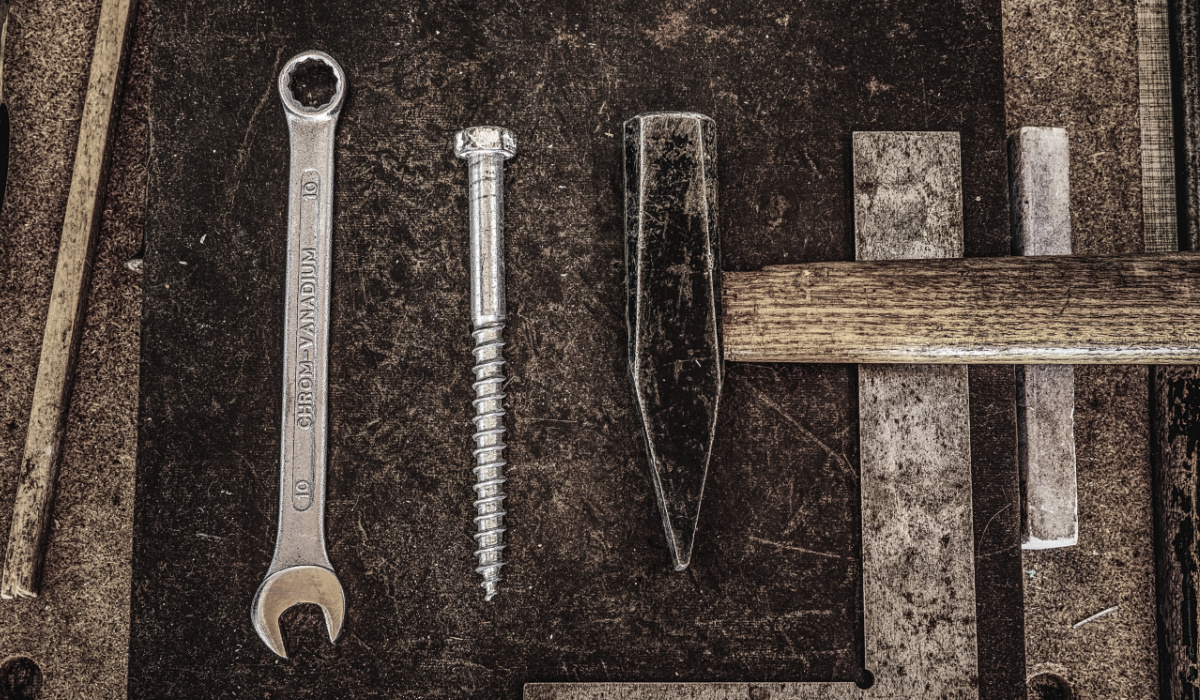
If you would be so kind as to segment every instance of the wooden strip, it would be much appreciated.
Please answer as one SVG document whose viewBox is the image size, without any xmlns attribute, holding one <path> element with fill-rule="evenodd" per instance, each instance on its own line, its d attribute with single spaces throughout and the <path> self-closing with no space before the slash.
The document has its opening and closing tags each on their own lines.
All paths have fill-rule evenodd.
<svg viewBox="0 0 1200 700">
<path fill-rule="evenodd" d="M 1178 249 L 1179 232 L 1177 222 L 1175 179 L 1175 164 L 1171 86 L 1168 0 L 1137 0 L 1137 23 L 1143 198 L 1143 226 L 1146 252 L 1166 252 Z"/>
<path fill-rule="evenodd" d="M 0 598 L 35 597 L 38 591 L 62 435 L 64 430 L 74 364 L 82 330 L 85 304 L 102 204 L 111 136 L 113 132 L 134 0 L 105 0 L 102 5 L 59 251 L 14 510 L 0 589 Z"/>
<path fill-rule="evenodd" d="M 1181 233 L 1179 244 L 1183 249 L 1200 250 L 1200 2 L 1196 0 L 1177 0 L 1168 3 L 1172 12 L 1170 17 L 1171 75 L 1175 146 L 1175 189 Z"/>
<path fill-rule="evenodd" d="M 1200 372 L 1195 366 L 1164 366 L 1152 368 L 1151 409 L 1154 479 L 1157 609 L 1159 638 L 1161 698 L 1200 698 L 1200 662 L 1197 657 L 1196 639 L 1200 629 L 1197 610 L 1200 586 L 1200 505 L 1197 501 L 1200 461 L 1200 442 L 1196 438 L 1200 409 Z"/>
<path fill-rule="evenodd" d="M 1178 253 L 1156 256 L 1003 258 L 914 261 L 841 262 L 771 267 L 759 272 L 726 272 L 723 276 L 723 326 L 726 360 L 757 362 L 1043 364 L 1139 364 L 1200 362 L 1200 254 Z"/>
<path fill-rule="evenodd" d="M 1200 487 L 1200 447 L 1194 437 L 1200 429 L 1200 366 L 1161 366 L 1152 368 L 1150 377 L 1155 536 L 1156 590 L 1161 698 L 1200 698 L 1200 664 L 1196 641 L 1200 632 L 1200 613 L 1196 607 L 1200 596 L 1200 503 L 1196 502 Z M 1157 81 L 1169 80 L 1174 86 L 1172 98 L 1178 123 L 1172 124 L 1177 158 L 1173 191 L 1178 198 L 1181 236 L 1173 242 L 1200 251 L 1200 64 L 1197 60 L 1200 20 L 1200 4 L 1193 0 L 1179 0 L 1172 3 L 1171 32 L 1172 65 L 1156 64 Z M 1162 196 L 1157 183 L 1144 180 L 1143 200 L 1152 201 Z M 1146 228 L 1146 246 L 1152 246 L 1153 230 Z"/>
<path fill-rule="evenodd" d="M 1024 500 L 1022 517 L 1023 549 L 1045 549 L 1076 545 L 1078 537 L 1078 507 L 1074 423 L 1074 367 L 1070 365 L 1021 365 L 1017 367 L 1018 449 Z M 1069 255 L 1072 251 L 1069 173 L 1069 142 L 1065 128 L 1027 127 L 1014 131 L 1009 140 L 1010 176 L 1010 208 L 1013 242 L 1017 253 L 1030 256 Z"/>
<path fill-rule="evenodd" d="M 967 366 L 859 366 L 859 400 L 865 648 L 865 665 L 888 695 L 906 697 L 977 698 L 978 682 L 968 383 Z M 861 260 L 958 257 L 963 251 L 961 179 L 958 133 L 875 132 L 853 134 L 856 255 Z"/>
</svg>

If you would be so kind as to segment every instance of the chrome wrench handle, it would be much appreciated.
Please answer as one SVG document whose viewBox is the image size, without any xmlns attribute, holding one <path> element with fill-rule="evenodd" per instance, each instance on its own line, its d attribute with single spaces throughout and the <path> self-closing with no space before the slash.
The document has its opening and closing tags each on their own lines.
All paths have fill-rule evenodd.
<svg viewBox="0 0 1200 700">
<path fill-rule="evenodd" d="M 280 489 L 280 514 L 277 541 L 270 573 L 295 565 L 314 565 L 332 569 L 325 548 L 324 524 L 327 417 L 327 370 L 332 249 L 332 204 L 335 133 L 347 83 L 342 69 L 333 58 L 319 51 L 306 51 L 292 58 L 280 73 L 279 86 L 289 129 L 291 149 L 290 159 L 283 396 Z M 335 93 L 329 104 L 309 109 L 295 99 L 289 86 L 295 68 L 311 60 L 327 64 L 338 80 Z"/>
<path fill-rule="evenodd" d="M 252 604 L 252 621 L 258 634 L 272 651 L 287 658 L 278 620 L 283 611 L 298 603 L 315 603 L 323 609 L 331 642 L 338 638 L 344 618 L 345 598 L 326 552 L 324 525 L 327 449 L 327 370 L 332 251 L 332 204 L 335 132 L 346 89 L 346 77 L 336 60 L 321 51 L 306 51 L 292 58 L 281 71 L 278 84 L 289 128 L 290 148 L 287 261 L 286 267 L 284 368 L 278 532 L 272 562 Z M 302 64 L 312 61 L 323 63 L 333 71 L 337 84 L 333 98 L 324 106 L 308 108 L 296 100 L 291 90 L 293 72 Z"/>
</svg>

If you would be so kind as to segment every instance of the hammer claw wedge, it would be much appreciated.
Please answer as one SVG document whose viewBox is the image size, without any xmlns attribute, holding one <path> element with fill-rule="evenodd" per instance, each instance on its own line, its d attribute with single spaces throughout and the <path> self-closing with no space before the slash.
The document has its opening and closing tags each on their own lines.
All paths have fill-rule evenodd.
<svg viewBox="0 0 1200 700">
<path fill-rule="evenodd" d="M 723 377 L 723 361 L 720 322 L 720 266 L 717 231 L 715 129 L 712 119 L 695 113 L 671 112 L 639 115 L 625 123 L 626 252 L 628 296 L 629 365 L 636 410 L 646 443 L 650 473 L 674 569 L 683 571 L 689 564 L 714 436 Z"/>
</svg>

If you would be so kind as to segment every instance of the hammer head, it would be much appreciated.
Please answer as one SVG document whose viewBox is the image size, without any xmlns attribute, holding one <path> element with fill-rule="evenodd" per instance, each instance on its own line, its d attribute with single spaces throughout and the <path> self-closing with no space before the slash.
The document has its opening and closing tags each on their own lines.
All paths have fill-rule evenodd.
<svg viewBox="0 0 1200 700">
<path fill-rule="evenodd" d="M 715 127 L 712 119 L 695 113 L 669 112 L 638 115 L 624 124 L 625 157 L 626 251 L 628 298 L 629 366 L 637 411 L 646 441 L 652 479 L 674 568 L 683 571 L 689 564 L 715 429 L 723 376 L 720 312 L 720 268 L 717 233 Z"/>
</svg>

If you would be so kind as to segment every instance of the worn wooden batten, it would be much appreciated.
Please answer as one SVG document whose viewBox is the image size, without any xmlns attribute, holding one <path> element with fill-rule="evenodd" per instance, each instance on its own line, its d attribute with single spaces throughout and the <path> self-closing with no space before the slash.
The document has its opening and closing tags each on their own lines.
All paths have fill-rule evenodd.
<svg viewBox="0 0 1200 700">
<path fill-rule="evenodd" d="M 1147 364 L 1200 363 L 1200 254 L 1178 253 L 1146 256 L 993 258 L 822 263 L 771 267 L 758 272 L 726 272 L 723 276 L 724 339 L 726 360 L 761 362 L 1032 364 Z"/>
</svg>

